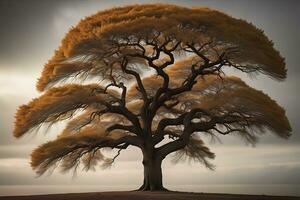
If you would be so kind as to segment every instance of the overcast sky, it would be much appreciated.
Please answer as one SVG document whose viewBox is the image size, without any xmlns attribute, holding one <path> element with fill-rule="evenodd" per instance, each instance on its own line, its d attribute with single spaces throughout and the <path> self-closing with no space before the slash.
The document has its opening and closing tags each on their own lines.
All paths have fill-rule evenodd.
<svg viewBox="0 0 300 200">
<path fill-rule="evenodd" d="M 163 163 L 164 183 L 171 188 L 178 188 L 192 191 L 231 192 L 233 191 L 216 187 L 221 184 L 268 184 L 278 188 L 276 192 L 259 186 L 250 191 L 242 187 L 233 192 L 245 193 L 290 194 L 296 194 L 300 196 L 300 125 L 299 121 L 300 113 L 298 102 L 300 98 L 300 69 L 298 65 L 300 38 L 300 1 L 252 0 L 210 0 L 204 1 L 196 0 L 174 1 L 176 0 L 144 1 L 140 0 L 122 1 L 112 0 L 108 1 L 96 0 L 42 0 L 0 0 L 0 128 L 0 185 L 0 195 L 7 194 L 8 189 L 1 189 L 6 185 L 41 185 L 45 184 L 70 185 L 99 185 L 100 190 L 106 186 L 123 185 L 127 188 L 135 189 L 142 183 L 142 168 L 140 152 L 135 149 L 130 149 L 128 153 L 124 152 L 112 168 L 108 170 L 85 173 L 79 173 L 77 179 L 72 179 L 72 174 L 61 175 L 57 171 L 51 176 L 36 178 L 34 173 L 29 166 L 29 157 L 31 150 L 39 144 L 55 137 L 61 128 L 59 125 L 46 136 L 41 132 L 35 136 L 30 136 L 17 140 L 12 137 L 13 117 L 18 106 L 27 103 L 30 99 L 39 95 L 35 88 L 35 82 L 41 72 L 44 63 L 52 56 L 54 49 L 58 47 L 61 39 L 71 26 L 75 26 L 80 19 L 101 10 L 116 6 L 137 3 L 150 3 L 161 2 L 179 4 L 189 6 L 208 6 L 225 12 L 237 18 L 245 19 L 265 31 L 266 35 L 274 42 L 276 47 L 286 59 L 288 71 L 288 78 L 283 82 L 278 82 L 262 76 L 250 80 L 246 75 L 241 76 L 250 85 L 267 93 L 281 105 L 285 108 L 293 130 L 293 136 L 288 140 L 283 140 L 271 135 L 264 136 L 256 147 L 246 146 L 241 140 L 230 137 L 225 138 L 223 143 L 208 144 L 217 156 L 213 162 L 217 167 L 213 173 L 197 163 L 182 163 L 174 166 L 168 160 Z M 215 189 L 201 189 L 200 185 L 211 185 Z M 11 193 L 20 192 L 20 186 L 18 190 L 10 189 Z M 278 186 L 287 183 L 290 187 Z M 82 188 L 76 191 L 83 191 Z"/>
</svg>

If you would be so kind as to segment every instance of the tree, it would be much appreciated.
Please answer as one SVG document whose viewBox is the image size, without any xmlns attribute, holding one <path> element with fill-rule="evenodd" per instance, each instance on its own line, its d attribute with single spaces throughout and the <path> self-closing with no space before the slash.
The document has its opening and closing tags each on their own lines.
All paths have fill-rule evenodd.
<svg viewBox="0 0 300 200">
<path fill-rule="evenodd" d="M 177 161 L 186 156 L 202 163 L 209 168 L 214 168 L 209 161 L 215 156 L 203 142 L 203 136 L 217 137 L 221 135 L 234 134 L 240 136 L 253 145 L 261 133 L 269 132 L 286 139 L 290 136 L 291 128 L 283 108 L 261 91 L 255 90 L 237 77 L 226 75 L 224 69 L 231 68 L 250 74 L 263 74 L 280 81 L 286 79 L 286 71 L 284 59 L 273 47 L 273 43 L 258 29 L 244 20 L 236 19 L 218 11 L 200 7 L 189 8 L 172 5 L 133 5 L 103 11 L 82 20 L 66 34 L 59 48 L 45 66 L 37 84 L 37 89 L 44 93 L 27 104 L 20 107 L 16 115 L 14 136 L 19 137 L 44 124 L 51 125 L 61 120 L 70 119 L 65 128 L 56 140 L 45 143 L 32 152 L 31 159 L 32 168 L 40 175 L 59 166 L 64 171 L 75 169 L 82 163 L 85 170 L 89 170 L 100 164 L 105 167 L 113 163 L 119 154 L 129 146 L 138 147 L 143 152 L 144 180 L 140 190 L 164 190 L 161 165 L 164 158 L 175 151 Z M 103 149 L 117 149 L 117 155 L 110 159 L 103 155 Z M 77 83 L 69 83 L 72 79 Z"/>
</svg>

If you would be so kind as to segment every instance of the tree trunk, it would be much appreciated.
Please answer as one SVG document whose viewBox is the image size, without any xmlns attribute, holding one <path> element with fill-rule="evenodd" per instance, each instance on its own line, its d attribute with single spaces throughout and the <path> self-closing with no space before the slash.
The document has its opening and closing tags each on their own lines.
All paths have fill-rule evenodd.
<svg viewBox="0 0 300 200">
<path fill-rule="evenodd" d="M 162 160 L 161 158 L 155 155 L 153 151 L 149 150 L 147 151 L 143 151 L 143 157 L 144 175 L 144 179 L 143 184 L 139 189 L 139 190 L 148 191 L 158 191 L 167 190 L 163 187 L 162 172 L 162 167 L 161 169 Z"/>
</svg>

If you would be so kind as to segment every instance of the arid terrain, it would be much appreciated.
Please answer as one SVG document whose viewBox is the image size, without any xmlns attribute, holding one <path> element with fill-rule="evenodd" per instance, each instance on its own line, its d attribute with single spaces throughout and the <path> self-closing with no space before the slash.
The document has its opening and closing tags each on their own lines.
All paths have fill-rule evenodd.
<svg viewBox="0 0 300 200">
<path fill-rule="evenodd" d="M 61 194 L 42 195 L 28 196 L 18 196 L 0 197 L 0 200 L 270 200 L 268 199 L 275 200 L 296 200 L 296 199 L 300 200 L 300 197 L 275 196 L 255 195 L 249 195 L 227 194 L 201 193 L 196 193 L 174 192 L 142 192 L 132 191 L 130 192 L 112 192 L 90 193 L 83 193 Z"/>
</svg>

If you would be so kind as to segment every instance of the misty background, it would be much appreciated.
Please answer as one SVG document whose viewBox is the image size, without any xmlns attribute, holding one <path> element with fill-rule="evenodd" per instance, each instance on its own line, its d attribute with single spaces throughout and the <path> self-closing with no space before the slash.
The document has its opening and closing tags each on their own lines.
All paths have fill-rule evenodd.
<svg viewBox="0 0 300 200">
<path fill-rule="evenodd" d="M 287 79 L 283 82 L 277 82 L 262 75 L 255 78 L 250 78 L 243 74 L 238 74 L 251 86 L 268 94 L 286 109 L 286 113 L 293 129 L 292 135 L 289 140 L 282 140 L 270 134 L 265 134 L 255 148 L 234 137 L 222 137 L 223 142 L 207 144 L 217 156 L 213 162 L 216 166 L 216 171 L 210 171 L 200 164 L 185 162 L 174 165 L 171 161 L 172 157 L 168 157 L 163 163 L 163 175 L 165 186 L 170 189 L 199 192 L 218 192 L 287 195 L 300 195 L 300 126 L 299 122 L 300 112 L 298 103 L 300 98 L 300 68 L 298 64 L 300 41 L 300 1 L 256 0 L 251 1 L 241 0 L 187 0 L 183 1 L 169 0 L 152 1 L 148 0 L 112 0 L 108 1 L 92 0 L 0 0 L 0 149 L 0 195 L 43 193 L 100 191 L 109 190 L 122 190 L 136 189 L 142 184 L 143 172 L 141 160 L 141 152 L 134 148 L 122 152 L 111 169 L 103 170 L 99 169 L 89 172 L 79 171 L 75 179 L 72 173 L 62 174 L 57 170 L 50 176 L 37 177 L 30 167 L 30 152 L 40 144 L 55 138 L 61 129 L 63 124 L 59 124 L 46 134 L 41 130 L 38 134 L 30 134 L 18 140 L 12 137 L 14 114 L 19 106 L 40 95 L 35 89 L 35 83 L 48 59 L 53 55 L 54 51 L 59 45 L 61 40 L 71 27 L 76 25 L 81 18 L 112 7 L 138 3 L 170 3 L 187 6 L 206 6 L 223 11 L 231 16 L 244 19 L 265 31 L 266 35 L 274 42 L 276 47 L 286 59 L 288 71 Z"/>
</svg>

